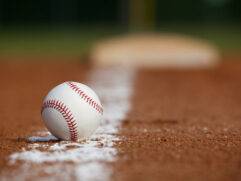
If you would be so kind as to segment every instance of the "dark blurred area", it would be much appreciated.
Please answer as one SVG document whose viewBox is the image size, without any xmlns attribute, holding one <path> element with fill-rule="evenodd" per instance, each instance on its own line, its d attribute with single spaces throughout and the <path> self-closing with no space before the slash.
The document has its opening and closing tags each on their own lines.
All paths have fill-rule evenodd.
<svg viewBox="0 0 241 181">
<path fill-rule="evenodd" d="M 164 33 L 180 33 L 198 37 L 212 41 L 222 49 L 241 49 L 241 0 L 165 0 L 104 0 L 106 1 L 93 0 L 84 1 L 76 0 L 0 0 L 0 53 L 28 52 L 36 52 L 40 53 L 53 52 L 63 52 L 81 54 L 87 51 L 92 44 L 100 39 L 124 33 L 143 31 L 152 31 Z"/>
<path fill-rule="evenodd" d="M 160 0 L 107 0 L 103 1 L 95 0 L 82 1 L 76 0 L 20 0 L 0 0 L 0 23 L 1 27 L 12 25 L 34 25 L 38 24 L 49 25 L 70 25 L 93 24 L 108 24 L 117 25 L 117 26 L 130 24 L 135 26 L 157 26 L 163 23 L 183 23 L 181 22 L 190 23 L 241 23 L 241 0 L 184 0 L 172 0 L 168 1 Z"/>
</svg>

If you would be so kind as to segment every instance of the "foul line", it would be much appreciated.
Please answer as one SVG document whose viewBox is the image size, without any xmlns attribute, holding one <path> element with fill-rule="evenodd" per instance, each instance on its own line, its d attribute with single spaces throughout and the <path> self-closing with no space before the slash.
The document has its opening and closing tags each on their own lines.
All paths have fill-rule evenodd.
<svg viewBox="0 0 241 181">
<path fill-rule="evenodd" d="M 100 127 L 89 139 L 81 143 L 77 143 L 65 141 L 54 143 L 48 142 L 51 140 L 56 140 L 56 138 L 52 136 L 46 131 L 42 131 L 29 138 L 30 143 L 27 148 L 23 148 L 21 152 L 14 153 L 10 155 L 9 164 L 16 164 L 19 160 L 22 163 L 18 170 L 6 174 L 3 179 L 11 177 L 11 180 L 26 180 L 30 179 L 39 180 L 49 180 L 47 179 L 56 180 L 62 179 L 69 180 L 69 179 L 76 180 L 110 180 L 112 173 L 112 168 L 107 166 L 107 164 L 116 160 L 117 151 L 113 144 L 120 139 L 117 135 L 122 120 L 124 120 L 130 108 L 130 97 L 132 93 L 135 71 L 131 69 L 113 68 L 93 69 L 89 75 L 89 85 L 96 91 L 100 98 L 105 109 L 104 118 Z M 39 177 L 39 173 L 44 173 Z M 44 163 L 52 163 L 50 164 L 42 164 Z"/>
</svg>

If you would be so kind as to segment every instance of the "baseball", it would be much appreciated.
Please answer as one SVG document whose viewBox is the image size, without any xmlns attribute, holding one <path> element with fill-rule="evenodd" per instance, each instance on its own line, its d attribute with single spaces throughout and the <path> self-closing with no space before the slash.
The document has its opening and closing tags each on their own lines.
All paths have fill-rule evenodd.
<svg viewBox="0 0 241 181">
<path fill-rule="evenodd" d="M 103 109 L 99 99 L 95 92 L 89 87 L 83 84 L 69 81 L 70 82 L 65 82 L 53 88 L 47 95 L 44 99 L 41 112 L 42 117 L 45 124 L 49 131 L 56 137 L 63 140 L 68 140 L 75 141 L 87 138 L 95 131 L 100 124 L 102 117 L 103 113 Z"/>
</svg>

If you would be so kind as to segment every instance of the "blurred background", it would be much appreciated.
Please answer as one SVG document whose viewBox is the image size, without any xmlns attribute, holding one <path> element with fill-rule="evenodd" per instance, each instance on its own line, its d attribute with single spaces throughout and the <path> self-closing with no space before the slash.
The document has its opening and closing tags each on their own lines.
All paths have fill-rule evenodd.
<svg viewBox="0 0 241 181">
<path fill-rule="evenodd" d="M 241 48 L 241 0 L 235 0 L 167 0 L 104 0 L 106 1 L 94 0 L 83 1 L 77 0 L 0 0 L 0 55 L 18 54 L 62 54 L 81 55 L 86 53 L 93 43 L 105 37 L 122 34 L 128 32 L 141 32 L 145 31 L 181 33 L 210 40 L 225 52 L 238 52 Z"/>
</svg>

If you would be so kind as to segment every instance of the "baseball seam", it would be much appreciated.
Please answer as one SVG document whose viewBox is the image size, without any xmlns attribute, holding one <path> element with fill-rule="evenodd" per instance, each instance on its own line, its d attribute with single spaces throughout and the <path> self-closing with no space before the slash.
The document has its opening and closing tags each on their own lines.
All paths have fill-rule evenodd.
<svg viewBox="0 0 241 181">
<path fill-rule="evenodd" d="M 56 100 L 48 100 L 44 102 L 42 107 L 41 114 L 45 108 L 51 108 L 56 110 L 60 113 L 61 113 L 66 122 L 69 129 L 70 135 L 71 140 L 73 141 L 77 141 L 78 136 L 77 125 L 77 124 L 71 111 L 63 102 Z"/>
<path fill-rule="evenodd" d="M 103 115 L 103 110 L 102 106 L 97 103 L 83 91 L 76 85 L 72 82 L 66 82 L 67 85 L 74 91 L 87 103 L 96 110 L 96 111 L 102 115 Z"/>
</svg>

